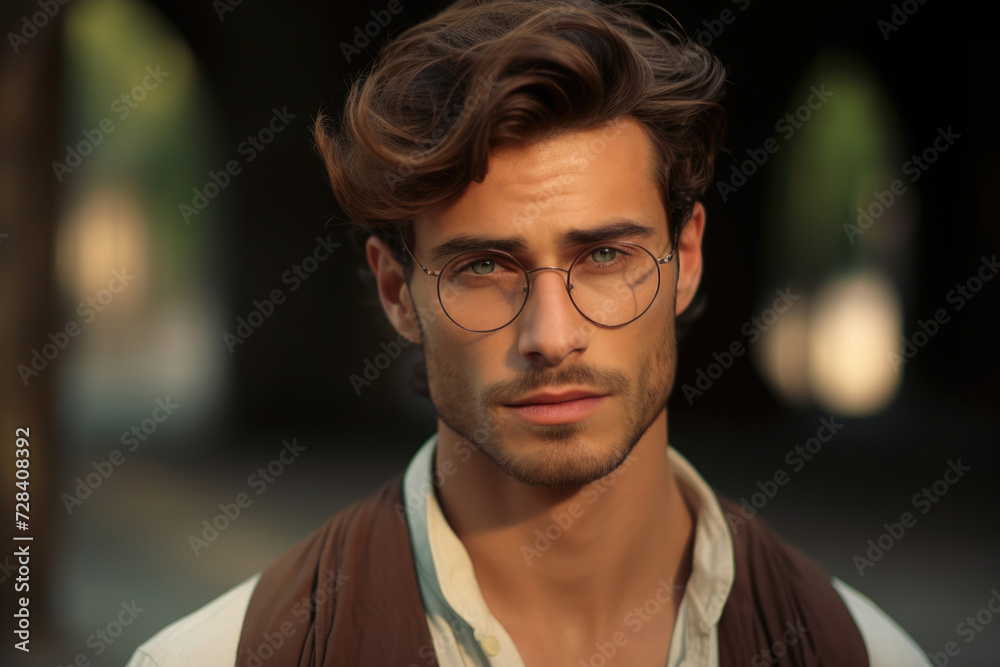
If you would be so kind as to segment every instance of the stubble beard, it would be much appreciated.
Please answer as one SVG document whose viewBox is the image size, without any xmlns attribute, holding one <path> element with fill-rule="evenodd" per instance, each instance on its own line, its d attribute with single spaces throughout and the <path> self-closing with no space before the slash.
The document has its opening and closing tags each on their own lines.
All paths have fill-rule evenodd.
<svg viewBox="0 0 1000 667">
<path fill-rule="evenodd" d="M 674 383 L 677 355 L 674 319 L 675 306 L 668 309 L 659 340 L 652 350 L 640 353 L 638 376 L 632 379 L 617 369 L 600 369 L 578 364 L 550 373 L 534 367 L 511 380 L 494 382 L 477 391 L 460 367 L 448 365 L 446 351 L 437 351 L 434 339 L 429 340 L 418 320 L 424 347 L 430 395 L 441 421 L 480 451 L 506 475 L 523 484 L 538 487 L 578 487 L 604 477 L 620 467 L 665 407 Z M 615 438 L 595 454 L 579 437 L 591 422 L 587 420 L 568 424 L 540 425 L 504 420 L 508 439 L 529 438 L 542 443 L 541 447 L 531 447 L 527 453 L 516 452 L 504 443 L 496 417 L 502 406 L 537 388 L 571 384 L 589 386 L 613 393 L 622 403 L 624 424 Z"/>
</svg>

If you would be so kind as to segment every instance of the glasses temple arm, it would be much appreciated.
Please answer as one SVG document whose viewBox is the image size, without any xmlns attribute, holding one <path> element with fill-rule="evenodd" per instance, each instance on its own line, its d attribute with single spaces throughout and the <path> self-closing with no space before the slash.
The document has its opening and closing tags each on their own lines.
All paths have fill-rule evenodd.
<svg viewBox="0 0 1000 667">
<path fill-rule="evenodd" d="M 404 239 L 402 242 L 404 248 L 416 264 L 423 270 L 426 275 L 435 277 L 439 275 L 440 271 L 430 271 L 419 261 L 408 247 Z"/>
</svg>

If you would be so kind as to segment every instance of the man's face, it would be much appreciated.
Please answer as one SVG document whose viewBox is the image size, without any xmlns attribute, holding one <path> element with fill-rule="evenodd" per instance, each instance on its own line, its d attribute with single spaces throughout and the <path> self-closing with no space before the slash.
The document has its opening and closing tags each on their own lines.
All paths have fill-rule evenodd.
<svg viewBox="0 0 1000 667">
<path fill-rule="evenodd" d="M 463 330 L 437 309 L 436 281 L 417 268 L 409 281 L 410 296 L 417 311 L 432 401 L 444 426 L 473 443 L 506 474 L 522 483 L 539 486 L 582 485 L 616 470 L 655 418 L 663 411 L 674 380 L 676 356 L 674 328 L 677 258 L 660 268 L 660 288 L 655 300 L 641 317 L 620 328 L 601 327 L 584 318 L 569 299 L 564 271 L 531 272 L 529 298 L 517 318 L 504 328 L 484 334 Z M 492 155 L 485 181 L 473 184 L 444 208 L 415 222 L 414 255 L 431 270 L 440 269 L 449 257 L 434 254 L 439 244 L 467 235 L 522 242 L 524 250 L 512 253 L 528 271 L 538 267 L 568 267 L 575 257 L 594 242 L 568 246 L 561 239 L 568 232 L 594 230 L 627 221 L 648 229 L 648 233 L 631 233 L 605 241 L 634 241 L 660 259 L 674 250 L 660 191 L 650 172 L 653 147 L 637 122 L 625 120 L 605 128 L 565 134 L 527 147 L 504 149 Z M 538 393 L 560 394 L 579 389 L 596 396 L 537 408 L 530 404 Z"/>
</svg>

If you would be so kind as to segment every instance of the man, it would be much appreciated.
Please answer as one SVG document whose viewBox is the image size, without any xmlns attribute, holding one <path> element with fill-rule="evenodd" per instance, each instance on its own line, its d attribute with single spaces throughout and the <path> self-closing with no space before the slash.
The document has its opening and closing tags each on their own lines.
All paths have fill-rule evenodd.
<svg viewBox="0 0 1000 667">
<path fill-rule="evenodd" d="M 317 119 L 316 139 L 338 199 L 348 215 L 371 232 L 364 247 L 383 308 L 397 332 L 423 348 L 428 394 L 439 416 L 437 433 L 424 443 L 405 472 L 369 498 L 338 514 L 264 572 L 154 637 L 137 651 L 131 665 L 567 665 L 928 665 L 917 645 L 873 603 L 789 546 L 758 520 L 729 524 L 734 504 L 718 496 L 668 441 L 667 399 L 674 385 L 677 351 L 674 319 L 691 309 L 701 274 L 706 212 L 697 198 L 706 191 L 723 132 L 723 67 L 703 49 L 668 31 L 658 34 L 627 10 L 585 0 L 459 1 L 434 18 L 403 33 L 383 51 L 372 73 L 351 90 L 340 131 L 330 134 Z"/>
</svg>

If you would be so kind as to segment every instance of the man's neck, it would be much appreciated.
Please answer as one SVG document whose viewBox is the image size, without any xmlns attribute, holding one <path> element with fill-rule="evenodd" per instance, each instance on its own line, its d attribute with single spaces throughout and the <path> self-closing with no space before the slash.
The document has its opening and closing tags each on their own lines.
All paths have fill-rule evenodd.
<svg viewBox="0 0 1000 667">
<path fill-rule="evenodd" d="M 453 431 L 440 421 L 434 467 L 438 497 L 446 519 L 467 550 L 486 602 L 499 619 L 506 608 L 540 619 L 570 616 L 583 631 L 602 632 L 621 625 L 628 612 L 655 597 L 675 611 L 691 568 L 694 521 L 666 457 L 667 423 L 665 410 L 655 419 L 620 468 L 603 478 L 579 488 L 547 488 L 527 486 L 507 476 L 481 452 L 471 448 Z M 668 604 L 667 592 L 675 596 Z"/>
</svg>

